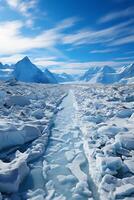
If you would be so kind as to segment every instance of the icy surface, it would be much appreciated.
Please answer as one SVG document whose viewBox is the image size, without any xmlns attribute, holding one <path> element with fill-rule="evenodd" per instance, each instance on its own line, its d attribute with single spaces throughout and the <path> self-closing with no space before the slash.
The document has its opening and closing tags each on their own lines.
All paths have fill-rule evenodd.
<svg viewBox="0 0 134 200">
<path fill-rule="evenodd" d="M 82 85 L 56 85 L 28 84 L 13 81 L 1 82 L 0 87 L 0 199 L 7 200 L 45 200 L 119 200 L 127 200 L 134 199 L 134 92 L 134 85 L 115 85 L 109 86 L 81 84 Z"/>
<path fill-rule="evenodd" d="M 45 175 L 44 177 L 48 186 L 46 188 L 48 196 L 51 190 L 53 194 L 51 199 L 75 199 L 86 200 L 90 197 L 92 197 L 92 193 L 88 181 L 88 164 L 83 151 L 82 143 L 81 139 L 82 135 L 77 125 L 77 122 L 75 114 L 75 109 L 73 105 L 74 101 L 73 91 L 70 91 L 68 96 L 63 101 L 60 108 L 63 108 L 57 115 L 54 122 L 54 127 L 52 130 L 51 135 L 46 152 L 44 158 L 45 160 L 44 165 Z M 77 138 L 76 136 L 77 133 Z"/>
<path fill-rule="evenodd" d="M 134 197 L 134 133 L 134 120 L 133 116 L 134 110 L 134 97 L 133 99 L 134 86 L 132 85 L 126 86 L 128 85 L 101 86 L 93 85 L 89 87 L 88 85 L 82 85 L 76 87 L 74 91 L 76 99 L 77 116 L 78 116 L 81 132 L 82 130 L 84 141 L 84 147 L 87 157 L 89 164 L 89 172 L 94 182 L 98 187 L 99 195 L 101 200 L 112 199 L 133 199 Z"/>
<path fill-rule="evenodd" d="M 40 160 L 41 155 L 44 153 L 48 142 L 48 138 L 50 134 L 50 130 L 53 124 L 53 118 L 58 110 L 58 106 L 66 94 L 66 89 L 61 86 L 59 91 L 58 86 L 53 86 L 34 84 L 27 84 L 12 82 L 9 81 L 5 83 L 1 81 L 0 90 L 0 155 L 0 192 L 2 193 L 3 199 L 9 198 L 10 199 L 17 199 L 20 195 L 22 199 L 31 198 L 32 194 L 27 192 L 26 188 L 33 185 L 35 181 L 36 183 L 34 187 L 36 189 L 34 192 L 40 188 L 41 184 L 43 188 L 44 180 L 42 173 L 43 169 L 43 164 Z M 34 164 L 34 160 L 39 160 L 39 162 L 35 163 Z M 28 196 L 26 198 L 26 192 Z"/>
</svg>

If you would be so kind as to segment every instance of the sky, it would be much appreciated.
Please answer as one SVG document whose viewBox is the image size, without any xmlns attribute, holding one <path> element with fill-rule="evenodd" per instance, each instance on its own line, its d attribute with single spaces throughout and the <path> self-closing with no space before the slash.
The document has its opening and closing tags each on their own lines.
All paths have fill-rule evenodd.
<svg viewBox="0 0 134 200">
<path fill-rule="evenodd" d="M 24 56 L 28 56 L 34 64 L 35 63 L 39 68 L 46 67 L 52 71 L 59 73 L 63 72 L 76 74 L 81 73 L 93 66 L 102 66 L 107 65 L 115 67 L 123 66 L 132 63 L 134 60 L 134 0 L 0 0 L 0 62 L 12 64 L 23 58 Z"/>
</svg>

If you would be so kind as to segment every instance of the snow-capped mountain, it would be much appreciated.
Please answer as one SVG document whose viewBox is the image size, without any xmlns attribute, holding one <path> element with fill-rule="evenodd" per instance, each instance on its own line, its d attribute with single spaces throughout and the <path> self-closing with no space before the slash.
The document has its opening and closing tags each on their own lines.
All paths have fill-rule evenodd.
<svg viewBox="0 0 134 200">
<path fill-rule="evenodd" d="M 100 67 L 92 67 L 88 69 L 80 78 L 81 81 L 90 81 L 94 76 L 95 75 L 97 74 L 100 69 Z"/>
<path fill-rule="evenodd" d="M 50 83 L 49 79 L 48 78 L 37 66 L 32 63 L 28 57 L 24 57 L 24 58 L 15 64 L 15 68 L 13 72 L 13 77 L 14 75 L 15 79 L 23 82 L 27 82 L 44 83 Z"/>
<path fill-rule="evenodd" d="M 100 72 L 107 74 L 108 73 L 115 73 L 117 71 L 112 67 L 108 66 L 104 66 L 100 68 Z"/>
<path fill-rule="evenodd" d="M 134 77 L 134 63 L 132 64 L 131 64 L 127 66 L 123 67 L 120 73 L 120 77 L 123 78 L 130 78 Z"/>
<path fill-rule="evenodd" d="M 91 68 L 82 76 L 80 78 L 81 81 L 85 81 L 87 82 L 94 83 L 111 84 L 121 82 L 126 82 L 124 83 L 130 82 L 129 78 L 131 78 L 131 82 L 132 82 L 134 75 L 134 64 L 132 64 L 124 67 L 119 71 L 118 71 L 113 68 L 109 66 L 99 67 L 93 67 Z M 128 82 L 127 80 L 128 78 Z"/>
<path fill-rule="evenodd" d="M 39 69 L 36 65 L 32 63 L 28 57 L 26 56 L 15 64 L 10 66 L 6 64 L 4 66 L 1 62 L 0 65 L 0 80 L 5 80 L 14 79 L 14 78 L 19 81 L 26 82 L 44 83 L 51 83 L 56 84 L 62 82 L 71 82 L 75 80 L 76 78 L 69 74 L 64 73 L 60 74 L 53 73 L 51 72 L 46 68 L 42 69 L 44 70 Z M 10 71 L 10 75 L 9 73 Z"/>
<path fill-rule="evenodd" d="M 55 83 L 55 84 L 59 82 L 57 80 L 55 76 L 55 75 L 46 68 L 43 72 L 44 72 L 45 76 L 46 76 L 50 83 Z"/>
<path fill-rule="evenodd" d="M 115 68 L 108 66 L 99 67 L 99 66 L 95 67 L 91 67 L 82 75 L 73 75 L 65 73 L 57 74 L 58 73 L 53 73 L 46 68 L 45 67 L 43 71 L 30 61 L 30 59 L 26 56 L 15 64 L 11 65 L 5 64 L 0 63 L 0 80 L 9 80 L 13 78 L 14 80 L 14 78 L 19 81 L 25 82 L 46 83 L 51 83 L 55 84 L 60 83 L 78 81 L 83 81 L 88 82 L 93 84 L 96 83 L 106 84 L 121 83 L 133 83 L 134 81 L 134 63 L 127 66 L 122 67 L 117 69 L 119 70 L 115 70 Z"/>
<path fill-rule="evenodd" d="M 74 76 L 66 73 L 62 73 L 60 74 L 54 73 L 55 79 L 56 77 L 57 82 L 61 83 L 66 82 L 70 82 L 75 81 L 75 77 L 72 77 Z"/>
<path fill-rule="evenodd" d="M 91 82 L 95 83 L 94 82 L 105 84 L 111 84 L 118 81 L 119 79 L 119 78 L 118 74 L 117 74 L 115 69 L 109 66 L 105 66 L 101 68 L 100 69 L 96 76 L 94 77 L 96 78 L 91 79 Z"/>
<path fill-rule="evenodd" d="M 116 78 L 114 73 L 116 72 L 115 69 L 109 66 L 105 66 L 103 67 L 92 67 L 86 71 L 84 75 L 80 77 L 80 80 L 85 81 L 87 81 L 93 83 L 111 83 L 113 79 L 114 81 Z"/>
</svg>

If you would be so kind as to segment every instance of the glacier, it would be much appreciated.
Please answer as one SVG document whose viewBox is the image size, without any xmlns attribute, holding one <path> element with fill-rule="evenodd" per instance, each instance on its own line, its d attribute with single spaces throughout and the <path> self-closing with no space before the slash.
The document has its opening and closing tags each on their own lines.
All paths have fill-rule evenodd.
<svg viewBox="0 0 134 200">
<path fill-rule="evenodd" d="M 116 84 L 106 85 L 85 83 L 79 84 L 62 84 L 26 83 L 12 79 L 7 81 L 0 81 L 0 199 L 5 200 L 27 200 L 45 200 L 104 200 L 133 199 L 134 195 L 134 107 L 134 84 Z"/>
</svg>

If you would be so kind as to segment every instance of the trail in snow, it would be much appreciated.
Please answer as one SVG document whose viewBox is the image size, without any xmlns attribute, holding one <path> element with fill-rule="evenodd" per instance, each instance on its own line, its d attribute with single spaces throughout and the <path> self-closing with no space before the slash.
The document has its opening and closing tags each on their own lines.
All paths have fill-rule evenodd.
<svg viewBox="0 0 134 200">
<path fill-rule="evenodd" d="M 56 200 L 83 200 L 92 199 L 92 193 L 89 187 L 90 183 L 89 182 L 88 173 L 89 175 L 88 168 L 88 163 L 84 154 L 83 150 L 81 133 L 77 125 L 75 111 L 73 104 L 75 100 L 74 96 L 72 91 L 70 91 L 67 97 L 63 101 L 61 105 L 64 109 L 63 109 L 57 114 L 54 122 L 54 126 L 52 130 L 51 135 L 47 149 L 44 157 L 45 161 L 44 162 L 44 166 L 46 177 L 46 187 L 47 195 L 46 200 L 52 199 Z M 95 200 L 97 195 L 93 194 Z"/>
<path fill-rule="evenodd" d="M 43 156 L 36 161 L 30 165 L 30 174 L 20 187 L 20 192 L 23 199 L 36 200 L 83 200 L 99 200 L 95 186 L 94 186 L 91 177 L 90 179 L 88 168 L 89 170 L 88 162 L 85 156 L 83 148 L 83 143 L 82 139 L 83 137 L 78 125 L 79 125 L 77 120 L 75 107 L 74 105 L 76 101 L 72 90 L 70 90 L 67 97 L 64 98 L 60 106 L 61 107 L 60 111 L 56 115 L 54 121 L 54 125 L 51 131 L 51 134 L 46 151 Z"/>
</svg>

